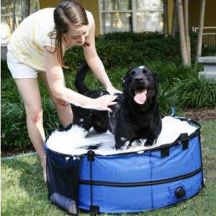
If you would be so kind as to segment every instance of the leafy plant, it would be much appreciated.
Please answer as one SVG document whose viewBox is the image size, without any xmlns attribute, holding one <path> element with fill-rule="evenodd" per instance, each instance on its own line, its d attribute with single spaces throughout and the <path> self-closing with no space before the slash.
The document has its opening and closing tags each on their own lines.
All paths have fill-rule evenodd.
<svg viewBox="0 0 216 216">
<path fill-rule="evenodd" d="M 206 107 L 216 107 L 216 82 L 212 80 L 213 81 L 210 81 L 204 78 L 200 78 L 200 80 L 197 76 L 195 77 L 191 76 L 182 80 L 178 80 L 178 82 L 176 82 L 175 87 L 168 93 L 172 96 L 172 100 L 176 106 L 181 107 L 191 107 L 195 108 Z"/>
<path fill-rule="evenodd" d="M 123 33 L 115 33 L 103 35 L 96 38 L 96 43 L 97 51 L 104 64 L 107 69 L 111 69 L 116 67 L 129 66 L 135 63 L 139 64 L 143 64 L 147 61 L 161 61 L 166 62 L 170 61 L 175 62 L 181 62 L 179 40 L 171 36 L 167 36 L 161 33 L 156 32 L 154 33 L 149 32 L 141 33 L 121 32 Z M 65 64 L 72 68 L 77 68 L 82 61 L 84 60 L 84 56 L 81 47 L 73 47 L 66 52 L 65 57 Z"/>
</svg>

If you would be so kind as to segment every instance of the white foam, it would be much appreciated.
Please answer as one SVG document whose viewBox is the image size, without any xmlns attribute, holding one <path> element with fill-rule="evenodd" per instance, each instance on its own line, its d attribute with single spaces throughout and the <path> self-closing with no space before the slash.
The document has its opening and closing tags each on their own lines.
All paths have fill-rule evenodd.
<svg viewBox="0 0 216 216">
<path fill-rule="evenodd" d="M 171 116 L 167 116 L 162 119 L 162 129 L 160 134 L 154 145 L 146 147 L 144 144 L 146 140 L 142 140 L 133 142 L 130 148 L 127 148 L 127 144 L 123 150 L 116 150 L 115 145 L 114 136 L 109 131 L 105 133 L 101 134 L 95 133 L 92 128 L 88 134 L 84 129 L 83 129 L 75 125 L 67 131 L 55 131 L 51 134 L 47 140 L 46 144 L 47 148 L 60 153 L 71 155 L 78 155 L 85 154 L 89 149 L 88 147 L 96 146 L 100 146 L 99 148 L 94 150 L 96 154 L 104 155 L 108 155 L 121 153 L 128 152 L 133 152 L 135 151 L 140 152 L 149 149 L 161 146 L 165 144 L 172 144 L 178 138 L 181 133 L 186 133 L 190 135 L 198 128 L 193 125 L 191 125 L 186 121 L 182 121 Z"/>
</svg>

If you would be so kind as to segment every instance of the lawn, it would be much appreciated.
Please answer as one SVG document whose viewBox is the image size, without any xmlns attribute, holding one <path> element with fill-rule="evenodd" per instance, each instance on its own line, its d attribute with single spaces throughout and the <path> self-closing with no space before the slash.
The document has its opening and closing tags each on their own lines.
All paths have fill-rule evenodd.
<svg viewBox="0 0 216 216">
<path fill-rule="evenodd" d="M 3 216 L 27 215 L 62 216 L 67 214 L 50 203 L 47 198 L 47 189 L 46 185 L 43 181 L 41 168 L 35 155 L 26 155 L 7 159 L 2 158 L 1 162 L 2 174 L 1 180 L 2 192 L 2 201 L 1 212 Z M 153 216 L 159 216 L 163 215 L 170 216 L 212 216 L 216 215 L 216 148 L 216 138 L 215 134 L 216 128 L 216 120 L 211 121 L 201 121 L 200 123 L 202 127 L 201 131 L 202 143 L 203 158 L 205 178 L 205 187 L 197 196 L 173 207 L 138 214 L 138 215 Z M 81 216 L 89 215 L 81 213 Z"/>
</svg>

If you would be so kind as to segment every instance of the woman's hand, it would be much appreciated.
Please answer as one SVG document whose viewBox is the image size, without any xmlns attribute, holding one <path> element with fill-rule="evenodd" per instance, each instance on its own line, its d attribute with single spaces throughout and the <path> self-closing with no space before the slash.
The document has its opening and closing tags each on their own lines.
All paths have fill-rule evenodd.
<svg viewBox="0 0 216 216">
<path fill-rule="evenodd" d="M 89 108 L 99 110 L 105 110 L 111 112 L 112 112 L 111 108 L 109 107 L 116 104 L 118 102 L 114 102 L 114 101 L 117 97 L 118 96 L 110 95 L 104 95 L 100 97 L 99 97 L 95 99 L 94 99 L 92 104 L 89 104 Z"/>
<path fill-rule="evenodd" d="M 114 86 L 111 85 L 107 87 L 106 90 L 112 95 L 113 95 L 117 93 L 120 94 L 118 93 L 122 94 L 122 92 L 116 89 Z"/>
</svg>

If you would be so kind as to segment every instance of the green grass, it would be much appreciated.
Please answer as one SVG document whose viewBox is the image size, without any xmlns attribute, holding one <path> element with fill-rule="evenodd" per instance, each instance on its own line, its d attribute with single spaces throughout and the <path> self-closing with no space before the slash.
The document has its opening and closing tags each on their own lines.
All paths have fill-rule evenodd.
<svg viewBox="0 0 216 216">
<path fill-rule="evenodd" d="M 11 159 L 7 159 L 2 158 L 2 215 L 5 216 L 27 215 L 48 216 L 62 216 L 67 214 L 50 203 L 47 198 L 47 189 L 46 185 L 43 181 L 42 174 L 42 170 L 35 155 L 32 156 L 18 157 Z M 203 159 L 205 176 L 206 181 L 204 189 L 195 197 L 177 205 L 176 206 L 138 214 L 138 215 L 153 216 L 160 216 L 164 215 L 169 216 L 212 216 L 216 215 L 216 173 L 216 138 L 215 134 L 216 128 L 216 121 L 206 121 L 200 122 L 202 126 L 201 132 L 202 142 Z M 89 215 L 81 213 L 81 216 Z M 124 215 L 131 215 L 129 214 L 121 214 Z"/>
</svg>

